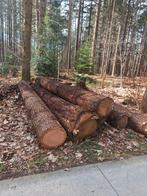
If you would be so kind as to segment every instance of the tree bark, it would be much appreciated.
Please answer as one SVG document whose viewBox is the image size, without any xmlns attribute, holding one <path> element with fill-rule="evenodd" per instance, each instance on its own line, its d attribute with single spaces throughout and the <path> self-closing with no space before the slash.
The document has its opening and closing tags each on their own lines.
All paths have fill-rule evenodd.
<svg viewBox="0 0 147 196">
<path fill-rule="evenodd" d="M 95 132 L 97 128 L 97 122 L 96 122 L 94 114 L 90 112 L 85 112 L 81 110 L 79 106 L 74 105 L 68 102 L 63 99 L 58 97 L 44 89 L 39 87 L 40 86 L 35 86 L 35 89 L 36 91 L 46 104 L 49 108 L 54 114 L 65 129 L 66 129 L 70 136 L 76 140 L 80 140 L 88 136 L 89 136 Z"/>
<path fill-rule="evenodd" d="M 147 113 L 147 86 L 142 100 L 141 107 L 142 111 L 145 113 Z"/>
<path fill-rule="evenodd" d="M 113 105 L 113 101 L 111 98 L 102 96 L 103 95 L 98 95 L 98 94 L 92 91 L 89 91 L 76 86 L 71 86 L 63 83 L 56 80 L 49 79 L 47 78 L 41 77 L 37 79 L 39 84 L 44 88 L 57 95 L 70 102 L 74 104 L 76 104 L 88 111 L 95 112 L 96 112 L 99 117 L 99 118 L 103 118 L 107 117 L 112 110 Z"/>
<path fill-rule="evenodd" d="M 37 41 L 38 55 L 41 56 L 43 51 L 42 52 L 43 46 L 43 41 L 42 41 L 44 26 L 44 19 L 46 14 L 47 0 L 40 0 L 42 1 L 37 1 L 36 4 L 36 8 L 38 9 L 37 12 L 37 23 L 38 25 L 37 30 L 37 34 L 38 38 L 37 38 L 38 40 Z"/>
<path fill-rule="evenodd" d="M 23 0 L 24 16 L 23 34 L 23 38 L 22 49 L 23 47 L 22 56 L 22 79 L 26 81 L 29 81 L 30 79 L 30 69 L 31 53 L 31 43 L 32 27 L 32 0 Z"/>
<path fill-rule="evenodd" d="M 100 14 L 101 4 L 101 0 L 97 0 L 96 5 L 96 9 L 95 20 L 93 34 L 92 42 L 91 57 L 91 63 L 96 64 L 96 56 L 97 42 L 98 35 L 99 23 Z"/>
<path fill-rule="evenodd" d="M 114 104 L 114 108 L 112 112 L 112 116 L 111 113 L 109 118 L 108 119 L 109 121 L 107 122 L 110 122 L 110 119 L 113 126 L 117 128 L 126 128 L 126 126 L 131 129 L 135 131 L 136 132 L 140 133 L 147 136 L 147 114 L 135 113 L 134 113 L 130 111 L 126 108 L 123 106 L 119 104 Z M 120 123 L 119 121 L 120 118 Z"/>
<path fill-rule="evenodd" d="M 67 44 L 67 50 L 66 63 L 68 70 L 68 74 L 69 72 L 70 67 L 71 69 L 71 44 L 72 30 L 72 10 L 73 4 L 72 0 L 69 0 L 69 14 L 68 25 L 68 29 Z"/>
<path fill-rule="evenodd" d="M 80 0 L 79 4 L 78 17 L 77 31 L 76 42 L 76 56 L 75 54 L 76 60 L 78 56 L 77 55 L 78 51 L 80 47 L 80 45 L 81 39 L 80 41 L 81 35 L 80 37 L 81 31 L 80 32 L 81 26 L 82 25 L 81 22 L 81 14 L 82 8 L 83 0 Z"/>
<path fill-rule="evenodd" d="M 128 127 L 139 133 L 143 134 L 143 135 L 147 136 L 147 114 L 143 114 L 135 113 L 129 118 L 128 125 Z"/>
<path fill-rule="evenodd" d="M 19 88 L 21 92 L 21 94 L 24 100 L 26 108 L 29 113 L 33 124 L 37 134 L 38 138 L 39 141 L 42 146 L 46 148 L 55 148 L 63 144 L 64 143 L 67 136 L 65 131 L 61 125 L 59 123 L 56 118 L 50 111 L 44 103 L 33 90 L 26 82 L 22 82 L 19 84 Z"/>
</svg>

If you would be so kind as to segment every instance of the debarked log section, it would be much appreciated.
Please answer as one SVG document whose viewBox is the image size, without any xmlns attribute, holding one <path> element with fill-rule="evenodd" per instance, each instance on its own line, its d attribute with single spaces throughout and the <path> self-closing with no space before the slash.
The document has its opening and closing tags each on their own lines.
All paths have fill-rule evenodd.
<svg viewBox="0 0 147 196">
<path fill-rule="evenodd" d="M 98 127 L 98 124 L 96 119 L 94 113 L 90 112 L 82 111 L 80 107 L 69 102 L 57 96 L 38 86 L 35 86 L 34 88 L 41 98 L 42 98 L 49 108 L 55 115 L 64 128 L 66 129 L 69 135 L 70 136 L 74 137 L 72 138 L 79 141 L 86 137 L 91 135 L 95 132 Z"/>
<path fill-rule="evenodd" d="M 89 90 L 86 90 L 82 88 L 76 86 L 72 86 L 67 84 L 65 84 L 54 79 L 50 79 L 43 77 L 39 77 L 38 79 L 37 77 L 37 82 L 44 88 L 53 93 L 74 104 L 78 105 L 83 108 L 89 111 L 96 112 L 97 114 L 100 118 L 104 118 L 108 116 L 112 109 L 113 105 L 113 100 L 109 97 L 105 97 L 94 92 Z"/>
<path fill-rule="evenodd" d="M 66 132 L 59 122 L 58 122 L 56 118 L 51 112 L 45 104 L 39 97 L 35 92 L 27 83 L 22 81 L 19 85 L 19 88 L 23 99 L 25 103 L 26 108 L 31 118 L 31 120 L 36 131 L 38 138 L 39 141 L 42 146 L 46 148 L 55 148 L 61 145 L 65 142 L 67 136 Z"/>
</svg>

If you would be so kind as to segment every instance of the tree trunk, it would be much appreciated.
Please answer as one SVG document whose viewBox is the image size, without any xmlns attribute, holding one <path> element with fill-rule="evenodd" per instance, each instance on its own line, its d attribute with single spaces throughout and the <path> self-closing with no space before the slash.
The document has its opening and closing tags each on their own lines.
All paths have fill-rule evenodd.
<svg viewBox="0 0 147 196">
<path fill-rule="evenodd" d="M 90 9 L 89 16 L 89 20 L 88 24 L 89 22 L 88 27 L 88 38 L 90 36 L 91 32 L 91 25 L 92 17 L 92 13 L 93 7 L 92 0 L 91 0 Z"/>
<path fill-rule="evenodd" d="M 23 34 L 23 41 L 22 46 L 23 50 L 22 55 L 22 79 L 26 81 L 29 81 L 30 79 L 30 68 L 31 52 L 31 43 L 32 27 L 32 0 L 23 0 L 24 16 Z"/>
<path fill-rule="evenodd" d="M 47 0 L 41 0 L 40 2 L 38 1 L 36 2 L 37 6 L 36 4 L 36 9 L 38 9 L 37 12 L 37 25 L 38 23 L 37 31 L 37 35 L 38 37 L 37 40 L 38 38 L 37 43 L 38 41 L 37 45 L 38 51 L 38 55 L 41 56 L 42 54 L 43 44 L 44 44 L 42 40 L 43 36 L 44 24 L 44 19 L 46 14 Z"/>
<path fill-rule="evenodd" d="M 49 108 L 55 115 L 64 128 L 66 129 L 70 136 L 77 140 L 80 140 L 88 136 L 89 136 L 95 132 L 97 128 L 97 121 L 93 118 L 95 117 L 93 113 L 89 112 L 84 112 L 79 108 L 81 107 L 72 104 L 68 102 L 63 99 L 56 96 L 44 89 L 37 86 L 35 88 L 36 91 L 44 101 Z"/>
<path fill-rule="evenodd" d="M 113 78 L 115 74 L 115 69 L 117 57 L 118 48 L 120 39 L 120 34 L 121 28 L 120 24 L 118 28 L 118 32 L 117 39 L 115 49 L 113 62 L 111 75 Z"/>
<path fill-rule="evenodd" d="M 100 12 L 101 4 L 101 0 L 97 0 L 96 5 L 97 3 L 96 8 L 95 20 L 93 34 L 92 43 L 91 56 L 91 60 L 94 65 L 96 64 L 96 56 L 97 42 L 98 35 L 99 23 Z"/>
<path fill-rule="evenodd" d="M 65 59 L 66 62 L 65 63 L 67 67 L 68 71 L 69 74 L 69 70 L 71 67 L 71 44 L 72 30 L 72 10 L 73 4 L 72 0 L 69 0 L 69 12 L 68 27 L 68 32 L 67 41 L 66 60 Z"/>
<path fill-rule="evenodd" d="M 96 112 L 98 114 L 99 118 L 104 118 L 109 115 L 110 112 L 112 111 L 113 101 L 111 98 L 102 96 L 103 95 L 97 95 L 99 94 L 92 92 L 94 91 L 89 91 L 76 86 L 71 86 L 60 82 L 56 80 L 52 80 L 47 78 L 41 77 L 37 79 L 39 80 L 38 81 L 41 85 L 44 88 L 59 96 L 68 101 L 74 104 L 76 104 L 88 111 Z"/>
<path fill-rule="evenodd" d="M 50 111 L 47 107 L 43 102 L 33 90 L 26 82 L 22 82 L 19 84 L 19 88 L 21 92 L 21 94 L 24 100 L 26 108 L 27 109 L 29 113 L 33 124 L 37 134 L 38 138 L 39 141 L 42 146 L 46 148 L 55 148 L 61 145 L 65 142 L 66 137 L 66 133 L 65 131 L 59 123 L 56 118 Z"/>
<path fill-rule="evenodd" d="M 82 24 L 81 23 L 82 19 L 81 21 L 81 14 L 82 8 L 83 0 L 80 0 L 79 4 L 78 19 L 77 29 L 76 44 L 76 56 L 75 54 L 76 59 L 74 60 L 77 60 L 77 56 L 78 58 L 77 54 L 80 47 L 80 46 L 81 38 L 80 40 L 81 36 L 80 33 L 81 35 L 81 30 L 80 32 Z"/>
</svg>

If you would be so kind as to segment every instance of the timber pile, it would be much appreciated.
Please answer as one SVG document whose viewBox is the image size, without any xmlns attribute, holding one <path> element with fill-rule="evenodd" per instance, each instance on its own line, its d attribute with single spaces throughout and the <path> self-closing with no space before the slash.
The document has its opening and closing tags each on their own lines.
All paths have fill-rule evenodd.
<svg viewBox="0 0 147 196">
<path fill-rule="evenodd" d="M 39 141 L 42 146 L 49 148 L 53 148 L 62 145 L 68 135 L 68 139 L 79 142 L 85 138 L 94 134 L 101 126 L 105 122 L 106 122 L 118 129 L 123 129 L 127 127 L 131 128 L 135 131 L 143 134 L 147 136 L 147 114 L 137 114 L 131 113 L 128 109 L 121 105 L 114 103 L 112 98 L 105 97 L 87 89 L 84 89 L 79 86 L 73 86 L 64 82 L 42 77 L 37 78 L 35 83 L 30 86 L 27 83 L 23 82 L 20 83 L 19 87 L 27 109 L 31 117 L 34 126 L 36 130 Z"/>
</svg>

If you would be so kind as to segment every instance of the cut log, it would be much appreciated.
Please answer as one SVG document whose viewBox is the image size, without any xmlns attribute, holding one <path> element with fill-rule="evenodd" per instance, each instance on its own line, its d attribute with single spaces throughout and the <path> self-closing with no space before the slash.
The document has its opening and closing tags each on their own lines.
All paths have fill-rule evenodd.
<svg viewBox="0 0 147 196">
<path fill-rule="evenodd" d="M 40 77 L 41 78 L 37 78 L 37 82 L 44 88 L 53 93 L 74 104 L 78 105 L 83 108 L 87 110 L 87 111 L 96 112 L 100 118 L 104 118 L 109 115 L 109 114 L 112 110 L 113 104 L 113 100 L 109 97 L 105 97 L 94 92 L 89 90 L 89 91 L 76 86 L 71 86 L 63 83 L 56 80 Z"/>
<path fill-rule="evenodd" d="M 147 113 L 147 86 L 142 100 L 141 106 L 142 112 Z"/>
<path fill-rule="evenodd" d="M 147 136 L 147 114 L 138 113 L 134 113 L 130 111 L 130 110 L 123 106 L 115 103 L 114 106 L 113 110 L 110 114 L 109 118 L 107 120 L 110 124 L 116 128 L 122 129 L 127 127 L 135 131 L 136 132 L 140 133 Z"/>
<path fill-rule="evenodd" d="M 116 104 L 115 102 L 113 109 L 107 119 L 107 122 L 114 127 L 118 129 L 122 129 L 126 128 L 128 124 L 129 114 L 128 110 L 123 106 L 119 104 Z"/>
<path fill-rule="evenodd" d="M 69 102 L 64 100 L 65 99 L 60 98 L 53 94 L 49 92 L 43 88 L 36 86 L 34 87 L 36 91 L 44 101 L 49 108 L 55 115 L 64 128 L 66 129 L 70 136 L 77 140 L 80 140 L 88 136 L 89 136 L 95 132 L 97 128 L 97 120 L 96 122 L 94 113 L 83 111 L 80 108 L 80 107 Z"/>
<path fill-rule="evenodd" d="M 135 131 L 145 135 L 146 137 L 147 135 L 147 114 L 133 113 L 131 117 L 129 118 L 128 127 L 134 130 Z"/>
<path fill-rule="evenodd" d="M 37 134 L 39 142 L 40 142 L 41 146 L 45 147 L 46 148 L 55 148 L 61 145 L 65 142 L 67 135 L 65 130 L 64 129 L 57 120 L 56 118 L 51 112 L 48 108 L 31 87 L 25 82 L 21 82 L 19 85 L 19 87 L 22 97 L 24 100 L 26 108 L 31 118 L 32 122 Z"/>
</svg>

